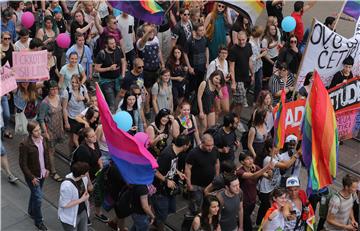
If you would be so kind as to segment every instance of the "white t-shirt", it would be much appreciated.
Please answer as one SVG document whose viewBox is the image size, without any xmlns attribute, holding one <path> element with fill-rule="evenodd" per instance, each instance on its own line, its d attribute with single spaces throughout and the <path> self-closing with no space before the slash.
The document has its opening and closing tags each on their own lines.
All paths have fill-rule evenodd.
<svg viewBox="0 0 360 231">
<path fill-rule="evenodd" d="M 220 62 L 218 58 L 214 59 L 209 65 L 207 70 L 206 79 L 208 79 L 212 73 L 216 70 L 219 70 L 223 72 L 225 78 L 226 77 L 229 73 L 228 63 L 226 59 L 224 62 L 224 67 L 222 68 L 220 64 Z"/>
<path fill-rule="evenodd" d="M 273 175 L 271 179 L 270 179 L 263 177 L 261 179 L 258 183 L 258 190 L 262 193 L 269 193 L 273 191 L 274 189 L 280 185 L 281 176 L 279 168 L 274 168 L 273 171 Z M 272 162 L 274 166 L 275 165 L 280 161 L 280 157 L 277 155 L 273 158 Z M 272 157 L 268 156 L 263 160 L 263 166 L 265 166 L 270 162 L 271 158 Z"/>
<path fill-rule="evenodd" d="M 121 32 L 121 36 L 122 35 L 125 47 L 125 53 L 129 52 L 134 49 L 133 41 L 134 27 L 134 17 L 130 15 L 127 16 L 127 18 L 122 17 L 122 15 L 120 15 L 116 17 L 116 18 L 118 22 L 117 24 L 118 28 Z"/>
<path fill-rule="evenodd" d="M 14 50 L 17 51 L 19 51 L 24 50 L 29 48 L 30 40 L 31 42 L 32 38 L 29 38 L 25 44 L 21 43 L 21 42 L 19 39 L 16 43 L 15 41 L 14 47 Z"/>
<path fill-rule="evenodd" d="M 284 176 L 286 177 L 295 176 L 299 178 L 300 177 L 301 163 L 300 159 L 297 159 L 293 165 L 288 168 L 285 172 Z M 291 158 L 288 153 L 289 152 L 285 152 L 281 154 L 280 155 L 280 159 L 283 161 L 289 161 Z M 293 155 L 295 155 L 294 153 Z"/>
</svg>

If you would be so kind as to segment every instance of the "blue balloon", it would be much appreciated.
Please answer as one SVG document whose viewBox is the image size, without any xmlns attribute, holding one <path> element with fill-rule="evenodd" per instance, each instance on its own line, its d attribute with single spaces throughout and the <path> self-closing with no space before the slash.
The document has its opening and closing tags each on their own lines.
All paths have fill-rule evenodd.
<svg viewBox="0 0 360 231">
<path fill-rule="evenodd" d="M 133 121 L 132 117 L 131 116 L 128 112 L 124 111 L 118 111 L 113 117 L 113 118 L 116 123 L 118 128 L 123 130 L 127 132 L 132 127 Z"/>
<path fill-rule="evenodd" d="M 281 26 L 283 30 L 283 31 L 288 32 L 290 32 L 294 30 L 296 26 L 296 20 L 291 16 L 286 16 L 282 21 Z"/>
</svg>

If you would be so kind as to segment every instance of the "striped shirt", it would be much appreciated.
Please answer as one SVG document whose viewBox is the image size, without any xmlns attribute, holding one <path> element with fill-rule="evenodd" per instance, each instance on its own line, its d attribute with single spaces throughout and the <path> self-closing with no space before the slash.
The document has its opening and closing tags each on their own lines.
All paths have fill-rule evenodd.
<svg viewBox="0 0 360 231">
<path fill-rule="evenodd" d="M 279 76 L 274 74 L 271 78 L 269 82 L 269 90 L 271 91 L 273 98 L 273 105 L 275 106 L 280 100 L 280 96 L 275 96 L 275 94 L 279 91 L 285 87 L 283 86 L 289 87 L 293 87 L 295 83 L 295 79 L 293 74 L 291 73 L 288 74 L 286 85 L 282 78 Z M 286 97 L 286 101 L 290 101 L 291 99 L 292 94 L 290 94 L 288 93 Z"/>
</svg>

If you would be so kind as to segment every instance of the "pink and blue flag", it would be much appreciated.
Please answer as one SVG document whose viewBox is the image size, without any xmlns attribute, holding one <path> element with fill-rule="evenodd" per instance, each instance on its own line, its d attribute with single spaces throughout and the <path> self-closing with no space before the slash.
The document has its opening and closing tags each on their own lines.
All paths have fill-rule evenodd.
<svg viewBox="0 0 360 231">
<path fill-rule="evenodd" d="M 160 5 L 155 2 L 155 0 L 142 0 L 134 1 L 126 0 L 122 0 L 120 1 L 110 1 L 108 2 L 112 5 L 111 6 L 128 14 L 133 16 L 146 22 L 152 23 L 160 26 L 163 21 L 165 12 L 164 11 Z"/>
<path fill-rule="evenodd" d="M 112 116 L 108 106 L 98 84 L 96 86 L 96 94 L 98 101 L 98 106 L 103 130 L 112 160 L 113 160 L 125 181 L 129 184 L 135 184 L 148 185 L 152 183 L 154 178 L 154 169 L 158 167 L 157 161 L 147 149 L 141 144 L 136 141 L 133 136 L 118 128 Z"/>
</svg>

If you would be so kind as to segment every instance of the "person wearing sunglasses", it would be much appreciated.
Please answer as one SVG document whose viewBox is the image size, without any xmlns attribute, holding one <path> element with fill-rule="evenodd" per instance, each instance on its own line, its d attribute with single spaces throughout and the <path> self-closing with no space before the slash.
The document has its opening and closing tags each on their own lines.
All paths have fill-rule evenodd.
<svg viewBox="0 0 360 231">
<path fill-rule="evenodd" d="M 3 66 L 7 63 L 5 62 L 9 62 L 9 65 L 12 66 L 12 53 L 14 50 L 14 48 L 11 42 L 11 36 L 10 32 L 6 31 L 3 31 L 1 34 L 1 66 Z"/>
<path fill-rule="evenodd" d="M 190 13 L 189 9 L 181 8 L 179 12 L 180 12 L 180 20 L 175 26 L 172 30 L 172 47 L 176 46 L 174 45 L 178 45 L 183 49 L 186 45 L 187 41 L 191 38 L 192 34 L 193 26 L 191 21 L 190 20 Z"/>
<path fill-rule="evenodd" d="M 280 63 L 284 62 L 288 65 L 290 73 L 295 74 L 296 74 L 300 65 L 302 54 L 300 50 L 298 49 L 297 44 L 298 46 L 298 41 L 295 35 L 290 35 L 288 42 L 282 50 L 281 48 L 278 58 L 278 62 Z"/>
<path fill-rule="evenodd" d="M 227 7 L 222 3 L 218 2 L 214 4 L 212 12 L 208 14 L 205 20 L 204 26 L 206 30 L 206 36 L 209 41 L 208 48 L 209 46 L 209 62 L 217 58 L 218 54 L 218 48 L 223 45 L 223 46 L 227 46 L 227 25 L 232 24 L 231 20 L 227 12 Z"/>
<path fill-rule="evenodd" d="M 289 71 L 288 67 L 286 63 L 280 63 L 278 66 L 278 70 L 273 74 L 269 81 L 269 90 L 271 91 L 273 98 L 273 106 L 275 106 L 280 100 L 282 89 L 284 89 L 286 94 L 286 101 L 290 101 L 292 96 L 292 92 L 294 91 L 295 87 L 295 78 L 293 74 L 289 72 Z"/>
</svg>

